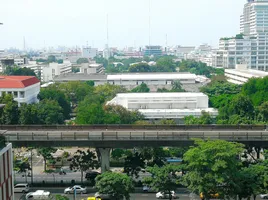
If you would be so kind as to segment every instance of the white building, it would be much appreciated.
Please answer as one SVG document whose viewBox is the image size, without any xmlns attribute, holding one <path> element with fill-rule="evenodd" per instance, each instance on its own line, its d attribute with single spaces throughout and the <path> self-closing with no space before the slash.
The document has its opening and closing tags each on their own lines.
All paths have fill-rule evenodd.
<svg viewBox="0 0 268 200">
<path fill-rule="evenodd" d="M 34 103 L 38 102 L 38 98 L 37 97 L 40 91 L 40 82 L 36 77 L 32 76 L 0 76 L 0 95 L 1 97 L 4 93 L 13 95 L 15 102 L 16 100 L 19 104 L 24 103 Z"/>
<path fill-rule="evenodd" d="M 25 64 L 26 62 L 26 58 L 14 58 L 14 65 L 21 66 Z"/>
<path fill-rule="evenodd" d="M 83 47 L 82 50 L 82 56 L 85 58 L 90 58 L 92 59 L 97 56 L 98 52 L 98 49 L 96 48 L 87 47 Z"/>
<path fill-rule="evenodd" d="M 237 64 L 236 69 L 225 69 L 225 75 L 227 79 L 227 81 L 236 84 L 243 84 L 247 82 L 250 78 L 262 78 L 266 76 L 268 76 L 268 72 L 265 72 L 257 70 L 247 69 L 247 65 L 243 64 L 245 65 L 241 64 L 243 65 L 238 65 Z"/>
<path fill-rule="evenodd" d="M 1 149 L 0 147 L 0 199 L 3 200 L 14 200 L 14 194 L 13 189 L 14 185 L 13 166 L 13 161 L 12 144 L 8 144 L 8 145 Z"/>
<path fill-rule="evenodd" d="M 78 69 L 80 69 L 80 73 L 89 74 L 105 73 L 104 72 L 105 69 L 102 64 L 92 63 L 93 64 L 87 63 L 82 63 L 80 68 Z"/>
<path fill-rule="evenodd" d="M 235 37 L 229 38 L 222 38 L 220 41 L 219 49 L 221 57 L 218 55 L 214 57 L 214 64 L 220 62 L 215 60 L 218 59 L 222 61 L 222 66 L 225 68 L 234 68 L 238 64 L 247 64 L 247 68 L 264 71 L 268 71 L 268 13 L 268 0 L 248 0 L 244 7 L 243 13 L 240 18 L 240 32 L 244 35 L 239 35 Z"/>
<path fill-rule="evenodd" d="M 186 116 L 191 116 L 199 117 L 202 115 L 202 111 L 209 112 L 213 116 L 217 116 L 218 113 L 217 110 L 208 107 L 208 96 L 202 93 L 123 93 L 121 94 L 117 94 L 115 98 L 108 102 L 107 101 L 107 105 L 120 105 L 124 107 L 129 110 L 133 111 L 138 110 L 144 115 L 146 119 L 182 119 Z"/>
<path fill-rule="evenodd" d="M 42 69 L 43 72 L 42 77 L 42 81 L 46 82 L 53 81 L 54 77 L 60 75 L 70 73 L 72 72 L 72 65 L 70 61 L 66 60 L 61 64 L 55 63 L 49 63 L 49 65 L 43 66 Z"/>
<path fill-rule="evenodd" d="M 107 82 L 114 85 L 124 85 L 128 86 L 133 85 L 131 86 L 139 85 L 143 83 L 147 84 L 148 85 L 171 85 L 173 81 L 179 81 L 183 84 L 194 84 L 196 81 L 197 77 L 195 74 L 187 73 L 133 73 L 129 74 L 115 74 L 107 75 Z"/>
</svg>

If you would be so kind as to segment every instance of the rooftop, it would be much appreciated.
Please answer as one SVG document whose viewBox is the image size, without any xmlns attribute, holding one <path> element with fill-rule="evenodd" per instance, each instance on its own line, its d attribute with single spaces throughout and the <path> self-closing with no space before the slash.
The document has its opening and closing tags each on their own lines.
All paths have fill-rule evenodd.
<svg viewBox="0 0 268 200">
<path fill-rule="evenodd" d="M 107 80 L 164 80 L 185 79 L 195 79 L 198 77 L 194 74 L 186 73 L 133 73 L 129 74 L 115 74 L 107 75 Z"/>
<path fill-rule="evenodd" d="M 0 76 L 0 88 L 24 88 L 35 84 L 41 82 L 34 76 Z"/>
<path fill-rule="evenodd" d="M 263 77 L 268 76 L 268 72 L 266 72 L 258 70 L 254 70 L 250 69 L 246 70 L 232 69 L 225 69 L 225 72 L 243 76 L 248 78 L 259 77 Z"/>
<path fill-rule="evenodd" d="M 179 93 L 120 93 L 115 96 L 119 98 L 121 97 L 125 97 L 132 98 L 130 97 L 141 98 L 148 98 L 163 97 L 168 98 L 177 97 L 206 97 L 208 96 L 202 93 L 194 93 L 186 92 L 183 92 Z"/>
</svg>

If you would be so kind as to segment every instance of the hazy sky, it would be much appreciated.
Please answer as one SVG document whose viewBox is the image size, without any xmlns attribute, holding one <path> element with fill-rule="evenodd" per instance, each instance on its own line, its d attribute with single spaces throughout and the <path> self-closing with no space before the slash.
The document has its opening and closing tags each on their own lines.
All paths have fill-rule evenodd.
<svg viewBox="0 0 268 200">
<path fill-rule="evenodd" d="M 0 28 L 0 49 L 11 47 L 23 48 L 23 36 L 25 36 L 26 42 L 26 46 L 30 48 L 38 48 L 63 45 L 67 46 L 86 45 L 87 41 L 90 46 L 94 45 L 94 47 L 103 48 L 106 42 L 106 16 L 109 15 L 109 46 L 116 46 L 120 47 L 131 46 L 143 46 L 149 44 L 149 0 L 0 0 L 0 22 L 5 23 Z M 151 44 L 160 45 L 165 45 L 166 41 L 166 33 L 168 37 L 168 45 L 198 45 L 202 43 L 209 43 L 217 47 L 219 37 L 232 36 L 239 33 L 239 20 L 246 0 L 151 0 Z"/>
</svg>

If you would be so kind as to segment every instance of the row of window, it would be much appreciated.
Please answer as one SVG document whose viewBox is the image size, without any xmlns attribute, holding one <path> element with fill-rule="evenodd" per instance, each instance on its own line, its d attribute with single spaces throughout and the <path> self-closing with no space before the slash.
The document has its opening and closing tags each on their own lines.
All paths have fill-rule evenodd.
<svg viewBox="0 0 268 200">
<path fill-rule="evenodd" d="M 19 91 L 3 91 L 2 93 L 1 91 L 1 96 L 4 94 L 9 94 L 13 95 L 14 98 L 18 98 L 18 93 L 20 98 L 24 98 L 25 94 L 25 92 L 23 91 L 17 92 Z"/>
</svg>

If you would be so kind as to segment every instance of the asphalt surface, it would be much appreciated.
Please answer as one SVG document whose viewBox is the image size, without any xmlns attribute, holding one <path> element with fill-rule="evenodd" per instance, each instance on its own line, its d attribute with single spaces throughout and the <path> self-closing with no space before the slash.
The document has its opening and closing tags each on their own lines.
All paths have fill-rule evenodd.
<svg viewBox="0 0 268 200">
<path fill-rule="evenodd" d="M 87 197 L 94 197 L 94 195 L 95 193 L 82 194 L 78 194 L 76 195 L 76 199 L 74 199 L 74 195 L 73 194 L 67 195 L 63 194 L 63 192 L 64 188 L 52 188 L 54 189 L 48 188 L 42 189 L 49 191 L 50 191 L 52 195 L 60 194 L 63 195 L 67 196 L 70 200 L 86 200 Z M 154 193 L 132 193 L 131 196 L 130 200 L 156 200 L 156 194 Z M 192 194 L 183 193 L 183 194 L 177 192 L 177 196 L 178 196 L 180 200 L 200 200 L 199 196 Z M 26 200 L 24 195 L 20 193 L 15 193 L 15 200 Z M 255 199 L 259 200 L 261 199 L 259 196 Z"/>
<path fill-rule="evenodd" d="M 131 194 L 131 200 L 156 200 L 156 196 L 155 193 L 134 193 L 136 194 Z M 201 200 L 198 197 L 194 198 L 189 197 L 189 194 L 179 194 L 179 199 L 184 200 Z M 86 200 L 87 197 L 94 197 L 94 194 L 92 193 L 90 194 L 82 194 L 84 195 L 79 194 L 76 196 L 76 200 Z M 15 200 L 25 200 L 24 195 L 17 193 L 15 193 Z M 74 196 L 72 195 L 66 195 L 70 200 L 74 200 Z"/>
</svg>

